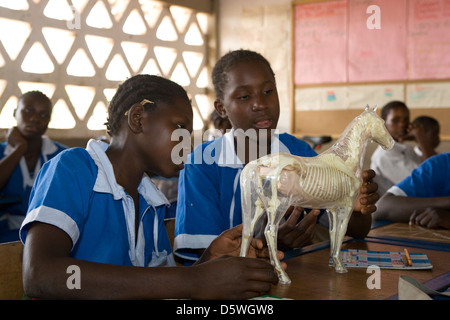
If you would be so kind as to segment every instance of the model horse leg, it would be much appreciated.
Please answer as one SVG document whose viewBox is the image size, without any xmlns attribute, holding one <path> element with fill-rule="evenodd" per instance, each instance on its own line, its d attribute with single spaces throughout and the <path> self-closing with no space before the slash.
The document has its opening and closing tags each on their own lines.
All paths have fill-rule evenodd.
<svg viewBox="0 0 450 320">
<path fill-rule="evenodd" d="M 245 257 L 247 254 L 250 243 L 253 237 L 255 226 L 258 221 L 263 214 L 265 210 L 260 199 L 259 199 L 254 203 L 255 209 L 255 214 L 250 223 L 251 224 L 245 223 L 243 225 L 242 239 L 240 256 Z"/>
<path fill-rule="evenodd" d="M 290 284 L 291 281 L 286 272 L 282 269 L 281 264 L 277 256 L 277 240 L 278 228 L 280 221 L 284 215 L 284 211 L 279 209 L 280 202 L 277 195 L 277 182 L 273 180 L 272 185 L 272 196 L 269 202 L 268 206 L 267 211 L 268 222 L 264 232 L 268 247 L 271 262 L 274 266 L 278 274 L 280 284 Z"/>
<path fill-rule="evenodd" d="M 342 262 L 340 258 L 340 252 L 342 244 L 343 239 L 346 233 L 349 219 L 351 214 L 351 208 L 342 207 L 339 207 L 328 210 L 329 217 L 331 226 L 330 227 L 330 238 L 331 256 L 334 263 L 335 271 L 339 273 L 346 273 L 347 270 Z"/>
</svg>

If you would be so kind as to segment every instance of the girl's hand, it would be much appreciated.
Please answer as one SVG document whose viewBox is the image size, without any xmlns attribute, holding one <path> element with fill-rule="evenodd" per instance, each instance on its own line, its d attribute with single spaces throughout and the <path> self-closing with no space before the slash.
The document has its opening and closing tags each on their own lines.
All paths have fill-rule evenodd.
<svg viewBox="0 0 450 320">
<path fill-rule="evenodd" d="M 362 172 L 363 183 L 360 189 L 360 194 L 355 204 L 354 210 L 362 213 L 363 214 L 369 214 L 375 212 L 376 208 L 375 204 L 380 198 L 377 192 L 378 187 L 377 183 L 372 181 L 376 174 L 373 170 L 366 170 Z"/>
<path fill-rule="evenodd" d="M 277 284 L 278 278 L 273 266 L 265 261 L 258 259 L 223 256 L 189 268 L 193 269 L 192 277 L 198 277 L 198 281 L 194 281 L 197 285 L 193 298 L 196 299 L 233 299 L 238 300 L 261 296 L 268 293 L 270 291 L 272 284 Z"/>
<path fill-rule="evenodd" d="M 225 231 L 215 239 L 207 249 L 202 257 L 202 261 L 207 260 L 211 260 L 223 256 L 239 256 L 240 254 L 242 239 L 242 231 L 243 227 L 242 224 Z M 270 258 L 268 250 L 264 245 L 262 239 L 253 238 L 250 244 L 247 257 L 258 258 L 268 261 Z M 279 260 L 284 258 L 283 252 L 277 250 L 277 256 Z M 286 264 L 282 263 L 283 269 L 286 269 Z"/>
<path fill-rule="evenodd" d="M 317 223 L 317 217 L 320 213 L 320 211 L 316 209 L 312 210 L 304 218 L 299 221 L 300 216 L 303 214 L 303 207 L 292 207 L 287 210 L 286 215 L 290 215 L 288 219 L 284 223 L 280 224 L 278 234 L 278 244 L 280 248 L 298 248 L 310 244 L 314 236 L 316 223 Z"/>
<path fill-rule="evenodd" d="M 26 139 L 23 136 L 17 127 L 13 127 L 8 130 L 6 137 L 8 144 L 15 148 L 18 147 L 22 147 L 26 150 L 28 143 Z"/>
</svg>

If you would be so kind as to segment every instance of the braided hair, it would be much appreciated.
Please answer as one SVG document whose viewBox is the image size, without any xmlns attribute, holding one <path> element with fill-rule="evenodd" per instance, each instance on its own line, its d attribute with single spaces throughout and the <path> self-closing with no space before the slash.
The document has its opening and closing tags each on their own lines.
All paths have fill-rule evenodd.
<svg viewBox="0 0 450 320">
<path fill-rule="evenodd" d="M 151 100 L 154 104 L 146 104 L 145 107 L 157 108 L 159 102 L 171 103 L 175 102 L 175 98 L 181 98 L 190 101 L 184 88 L 172 81 L 162 77 L 154 75 L 139 74 L 128 79 L 119 86 L 108 107 L 108 117 L 106 125 L 108 134 L 111 136 L 117 133 L 120 127 L 121 121 L 126 111 L 134 104 L 139 103 L 144 99 Z"/>
<path fill-rule="evenodd" d="M 215 65 L 212 72 L 212 79 L 216 96 L 218 98 L 223 99 L 223 90 L 226 84 L 228 79 L 227 74 L 231 69 L 239 63 L 251 61 L 256 62 L 260 62 L 268 67 L 275 79 L 275 75 L 268 60 L 258 53 L 250 50 L 238 49 L 240 50 L 231 51 L 226 54 L 219 59 Z"/>
</svg>

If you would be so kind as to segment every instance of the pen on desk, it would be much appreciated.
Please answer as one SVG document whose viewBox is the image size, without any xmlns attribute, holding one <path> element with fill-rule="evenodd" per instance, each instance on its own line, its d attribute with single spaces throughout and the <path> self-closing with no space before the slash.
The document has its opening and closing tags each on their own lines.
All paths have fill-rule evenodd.
<svg viewBox="0 0 450 320">
<path fill-rule="evenodd" d="M 405 255 L 407 261 L 407 265 L 410 266 L 412 266 L 412 262 L 408 251 L 405 247 L 404 249 Z"/>
</svg>

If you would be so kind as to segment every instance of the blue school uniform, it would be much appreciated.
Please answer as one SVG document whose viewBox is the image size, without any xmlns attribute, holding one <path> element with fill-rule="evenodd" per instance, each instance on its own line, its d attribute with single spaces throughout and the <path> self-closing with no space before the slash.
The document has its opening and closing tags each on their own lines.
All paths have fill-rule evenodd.
<svg viewBox="0 0 450 320">
<path fill-rule="evenodd" d="M 240 187 L 240 174 L 244 166 L 236 154 L 234 144 L 234 130 L 231 130 L 221 137 L 215 140 L 207 142 L 195 148 L 189 156 L 184 168 L 180 173 L 179 180 L 177 208 L 175 223 L 174 253 L 181 257 L 190 260 L 195 260 L 199 257 L 188 249 L 206 249 L 214 239 L 224 231 L 242 223 Z M 271 148 L 272 152 L 284 152 L 299 156 L 308 157 L 318 155 L 307 143 L 285 133 L 273 136 Z"/>
<path fill-rule="evenodd" d="M 107 144 L 90 139 L 86 149 L 76 148 L 66 150 L 52 160 L 45 164 L 38 176 L 31 194 L 29 209 L 20 231 L 21 240 L 25 243 L 29 224 L 36 221 L 54 225 L 68 234 L 72 241 L 71 257 L 94 262 L 118 265 L 151 266 L 175 265 L 164 223 L 167 200 L 145 174 L 138 188 L 139 196 L 139 225 L 137 235 L 135 229 L 135 208 L 133 200 L 116 181 L 113 168 L 105 152 Z"/>
<path fill-rule="evenodd" d="M 18 240 L 18 230 L 24 218 L 27 211 L 29 198 L 32 187 L 37 175 L 43 164 L 68 147 L 50 139 L 43 135 L 41 153 L 33 172 L 29 172 L 24 156 L 22 157 L 18 165 L 14 170 L 11 176 L 4 187 L 0 191 L 0 195 L 5 196 L 19 196 L 21 201 L 2 210 L 0 214 L 1 225 L 0 228 L 0 237 L 1 241 L 11 241 Z M 0 144 L 0 159 L 2 159 L 12 152 L 13 148 L 6 142 Z"/>
<path fill-rule="evenodd" d="M 427 159 L 417 168 L 412 171 L 410 176 L 409 176 L 395 186 L 391 187 L 388 192 L 398 196 L 419 197 L 443 197 L 450 196 L 450 153 L 443 153 Z"/>
</svg>

